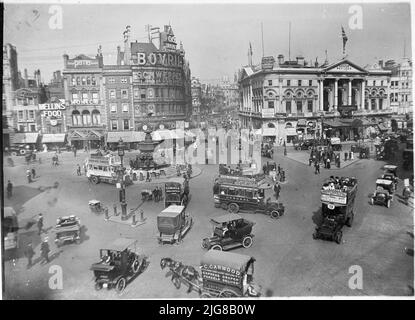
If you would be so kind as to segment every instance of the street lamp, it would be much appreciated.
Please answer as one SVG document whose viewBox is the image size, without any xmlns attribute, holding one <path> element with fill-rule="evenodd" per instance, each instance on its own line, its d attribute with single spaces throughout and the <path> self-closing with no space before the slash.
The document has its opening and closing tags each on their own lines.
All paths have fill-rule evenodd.
<svg viewBox="0 0 415 320">
<path fill-rule="evenodd" d="M 121 167 L 119 171 L 119 181 L 121 188 L 119 192 L 119 197 L 121 205 L 121 210 L 122 214 L 120 219 L 125 220 L 128 218 L 127 215 L 127 204 L 125 200 L 125 192 L 124 173 L 125 169 L 123 166 L 123 158 L 125 154 L 123 141 L 121 137 L 120 139 L 117 147 L 118 151 L 118 155 L 120 156 L 121 162 Z"/>
</svg>

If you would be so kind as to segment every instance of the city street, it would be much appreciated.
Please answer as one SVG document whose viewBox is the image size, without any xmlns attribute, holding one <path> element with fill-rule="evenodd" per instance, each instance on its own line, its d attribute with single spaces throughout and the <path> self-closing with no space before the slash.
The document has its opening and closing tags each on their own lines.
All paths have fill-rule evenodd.
<svg viewBox="0 0 415 320">
<path fill-rule="evenodd" d="M 29 185 L 26 180 L 24 157 L 14 157 L 15 167 L 4 167 L 4 181 L 11 180 L 14 186 L 13 198 L 5 200 L 4 207 L 13 206 L 17 212 L 20 226 L 20 248 L 17 259 L 9 258 L 5 263 L 5 299 L 69 299 L 198 298 L 196 291 L 188 294 L 184 285 L 178 291 L 160 267 L 160 258 L 169 257 L 189 265 L 198 266 L 205 250 L 201 248 L 201 240 L 211 234 L 210 218 L 226 213 L 222 209 L 214 207 L 212 190 L 214 177 L 218 174 L 218 165 L 197 165 L 202 173 L 189 181 L 191 198 L 187 210 L 194 218 L 194 225 L 179 245 L 158 245 L 156 216 L 163 208 L 163 203 L 147 202 L 143 204 L 145 223 L 137 227 L 105 221 L 103 214 L 95 214 L 89 210 L 88 201 L 96 198 L 112 211 L 112 205 L 118 202 L 118 192 L 114 185 L 90 183 L 85 176 L 76 176 L 76 163 L 82 165 L 87 153 L 79 152 L 76 159 L 70 151 L 60 154 L 61 166 L 51 167 L 52 153 L 39 153 L 43 163 L 35 165 L 38 178 Z M 405 252 L 406 247 L 413 248 L 413 238 L 407 233 L 413 231 L 413 197 L 407 207 L 400 199 L 403 185 L 402 179 L 390 208 L 370 205 L 368 196 L 375 190 L 375 181 L 382 173 L 384 162 L 371 159 L 359 160 L 342 169 L 321 169 L 321 175 L 315 175 L 314 168 L 284 156 L 282 147 L 278 147 L 273 158 L 286 172 L 286 183 L 282 184 L 280 200 L 286 207 L 285 215 L 276 221 L 265 215 L 241 213 L 243 217 L 256 223 L 253 229 L 255 235 L 252 247 L 233 251 L 254 256 L 256 260 L 254 278 L 256 283 L 262 286 L 262 296 L 403 296 L 411 294 L 413 279 L 413 257 Z M 119 297 L 114 290 L 95 291 L 91 264 L 99 260 L 99 250 L 119 237 L 130 237 L 138 240 L 141 247 L 148 256 L 150 263 L 146 270 L 131 282 Z M 344 227 L 343 244 L 321 240 L 313 240 L 312 235 L 321 214 L 320 190 L 323 180 L 331 176 L 355 176 L 358 180 L 358 191 L 356 200 L 354 225 L 350 228 Z M 79 216 L 83 227 L 81 244 L 70 244 L 57 248 L 53 242 L 54 235 L 51 229 L 55 224 L 58 217 L 72 214 Z M 63 273 L 63 289 L 49 289 L 49 267 L 53 265 L 61 266 Z M 141 201 L 140 191 L 147 187 L 142 183 L 130 186 L 126 190 L 128 208 L 137 207 Z M 349 286 L 350 266 L 361 266 L 363 273 L 363 288 L 352 290 Z M 52 259 L 48 265 L 39 265 L 40 242 L 46 234 L 49 238 Z M 27 260 L 23 255 L 22 249 L 30 239 L 35 251 L 33 267 L 26 271 Z M 32 222 L 39 213 L 43 214 L 46 233 L 38 237 L 36 225 Z M 56 188 L 52 187 L 56 181 L 60 184 Z"/>
</svg>

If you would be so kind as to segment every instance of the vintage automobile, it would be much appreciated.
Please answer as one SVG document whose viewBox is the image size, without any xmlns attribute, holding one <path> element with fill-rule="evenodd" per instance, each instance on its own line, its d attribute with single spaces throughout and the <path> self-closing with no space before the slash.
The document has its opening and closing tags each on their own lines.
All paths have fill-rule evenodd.
<svg viewBox="0 0 415 320">
<path fill-rule="evenodd" d="M 334 241 L 338 244 L 341 244 L 342 236 L 342 231 L 343 223 L 341 223 L 335 215 L 331 215 L 325 217 L 322 224 L 316 228 L 315 232 L 313 234 L 313 239 L 324 239 Z"/>
<path fill-rule="evenodd" d="M 391 206 L 392 196 L 387 190 L 380 188 L 376 190 L 370 199 L 370 203 L 373 205 L 377 204 L 378 205 L 386 206 L 388 208 Z"/>
<path fill-rule="evenodd" d="M 169 243 L 171 244 L 180 242 L 186 233 L 189 231 L 193 224 L 193 220 L 191 216 L 185 212 L 185 206 L 177 205 L 171 205 L 158 214 L 157 219 L 157 225 L 159 233 L 158 240 L 160 244 Z"/>
<path fill-rule="evenodd" d="M 341 138 L 336 137 L 334 137 L 330 139 L 330 143 L 333 150 L 334 151 L 341 151 L 342 149 L 342 145 L 340 139 Z"/>
<path fill-rule="evenodd" d="M 398 166 L 394 165 L 384 165 L 383 169 L 385 170 L 385 174 L 390 174 L 394 176 L 395 177 L 399 176 L 397 174 L 397 172 Z"/>
<path fill-rule="evenodd" d="M 295 150 L 311 150 L 316 141 L 313 140 L 303 140 L 305 141 L 300 141 L 296 144 L 295 145 Z"/>
<path fill-rule="evenodd" d="M 100 261 L 91 265 L 91 270 L 93 271 L 95 279 L 95 289 L 100 291 L 103 287 L 108 289 L 115 288 L 118 293 L 122 293 L 128 282 L 131 281 L 148 266 L 148 258 L 138 246 L 138 241 L 133 239 L 123 238 L 118 238 L 105 249 L 100 249 Z"/>
<path fill-rule="evenodd" d="M 381 177 L 381 179 L 389 180 L 393 182 L 394 186 L 395 191 L 396 190 L 398 185 L 399 178 L 392 173 L 388 172 L 384 173 Z"/>
<path fill-rule="evenodd" d="M 396 190 L 394 182 L 391 180 L 380 178 L 379 177 L 376 181 L 376 188 L 383 188 L 383 189 L 388 191 L 391 194 L 393 194 L 395 191 Z"/>
<path fill-rule="evenodd" d="M 165 198 L 164 203 L 165 201 L 165 209 L 171 205 L 176 205 L 187 206 L 190 196 L 189 185 L 189 181 L 182 177 L 176 177 L 168 179 L 170 180 L 165 183 L 164 190 Z"/>
<path fill-rule="evenodd" d="M 240 215 L 231 213 L 210 219 L 213 226 L 213 234 L 211 237 L 202 239 L 202 248 L 207 249 L 220 250 L 224 250 L 224 251 L 243 246 L 244 248 L 248 248 L 252 246 L 253 240 L 252 228 L 255 223 L 242 218 Z"/>
<path fill-rule="evenodd" d="M 102 205 L 100 201 L 95 199 L 93 199 L 89 201 L 88 204 L 89 207 L 91 212 L 98 214 L 103 213 L 106 211 L 108 211 L 108 208 Z"/>
<path fill-rule="evenodd" d="M 81 243 L 81 236 L 80 238 L 81 230 L 81 226 L 80 219 L 74 215 L 66 216 L 57 218 L 57 223 L 54 229 L 55 235 L 55 244 L 59 247 L 67 242 L 76 242 L 77 244 Z"/>
</svg>

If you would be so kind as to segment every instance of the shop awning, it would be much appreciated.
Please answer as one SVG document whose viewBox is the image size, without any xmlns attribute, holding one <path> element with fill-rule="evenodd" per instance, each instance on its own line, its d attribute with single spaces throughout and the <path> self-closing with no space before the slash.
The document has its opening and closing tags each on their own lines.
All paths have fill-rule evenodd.
<svg viewBox="0 0 415 320">
<path fill-rule="evenodd" d="M 34 144 L 36 143 L 38 139 L 39 133 L 35 132 L 32 132 L 28 133 L 15 133 L 12 137 L 11 142 L 14 144 Z"/>
<path fill-rule="evenodd" d="M 63 143 L 65 142 L 65 138 L 66 134 L 62 133 L 63 134 L 43 134 L 42 139 L 42 143 Z"/>
<path fill-rule="evenodd" d="M 128 143 L 132 142 L 132 133 L 134 132 L 129 131 L 119 132 L 115 132 L 109 131 L 107 134 L 107 143 L 118 143 L 120 139 L 122 139 L 124 143 Z"/>
<path fill-rule="evenodd" d="M 324 126 L 335 127 L 345 127 L 350 125 L 343 123 L 338 120 L 327 120 L 323 121 L 323 123 Z"/>
</svg>

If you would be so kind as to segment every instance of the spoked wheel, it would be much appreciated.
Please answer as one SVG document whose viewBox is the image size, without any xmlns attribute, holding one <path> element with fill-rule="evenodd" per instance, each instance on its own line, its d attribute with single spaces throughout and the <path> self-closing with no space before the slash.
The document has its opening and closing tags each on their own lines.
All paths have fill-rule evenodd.
<svg viewBox="0 0 415 320">
<path fill-rule="evenodd" d="M 239 207 L 238 204 L 234 203 L 231 203 L 229 206 L 228 211 L 231 213 L 237 213 L 239 211 Z"/>
<path fill-rule="evenodd" d="M 221 291 L 218 296 L 219 297 L 223 298 L 238 297 L 238 294 L 234 291 L 230 289 L 225 289 Z"/>
<path fill-rule="evenodd" d="M 174 285 L 177 288 L 175 289 L 180 289 L 181 285 L 181 281 L 179 277 L 178 276 L 174 276 L 172 279 L 172 281 Z"/>
<path fill-rule="evenodd" d="M 342 236 L 342 232 L 340 231 L 338 231 L 335 236 L 335 241 L 337 244 L 341 244 Z"/>
<path fill-rule="evenodd" d="M 99 178 L 95 176 L 92 176 L 91 178 L 91 182 L 95 184 L 98 184 L 99 182 Z"/>
<path fill-rule="evenodd" d="M 116 284 L 116 290 L 118 294 L 121 294 L 125 288 L 126 286 L 126 279 L 124 277 L 120 277 L 122 278 L 119 278 Z"/>
<path fill-rule="evenodd" d="M 248 248 L 252 246 L 253 240 L 251 236 L 247 236 L 243 239 L 242 244 L 244 248 Z"/>
<path fill-rule="evenodd" d="M 217 245 L 212 246 L 211 250 L 212 249 L 213 250 L 217 250 L 222 251 L 223 249 L 221 245 L 215 244 Z"/>
<path fill-rule="evenodd" d="M 140 269 L 141 264 L 140 263 L 138 260 L 139 259 L 135 259 L 132 265 L 132 270 L 134 274 L 138 273 Z"/>
<path fill-rule="evenodd" d="M 270 214 L 271 218 L 276 219 L 277 219 L 281 216 L 278 210 L 272 210 Z"/>
</svg>

